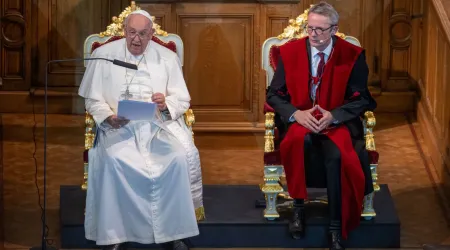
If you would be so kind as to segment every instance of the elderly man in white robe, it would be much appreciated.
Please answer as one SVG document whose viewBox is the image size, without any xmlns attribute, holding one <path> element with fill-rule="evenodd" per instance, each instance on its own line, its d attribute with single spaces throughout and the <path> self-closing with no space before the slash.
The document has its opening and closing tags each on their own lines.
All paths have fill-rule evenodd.
<svg viewBox="0 0 450 250">
<path fill-rule="evenodd" d="M 151 40 L 154 30 L 150 15 L 145 11 L 139 10 L 130 14 L 124 22 L 125 38 L 105 44 L 94 51 L 91 57 L 99 57 L 122 60 L 139 66 L 137 71 L 118 66 L 103 60 L 89 61 L 78 94 L 85 98 L 85 107 L 97 124 L 97 136 L 95 145 L 89 152 L 89 183 L 87 192 L 85 226 L 85 235 L 88 240 L 92 240 L 106 249 L 123 249 L 129 241 L 143 244 L 162 243 L 165 249 L 189 249 L 186 239 L 198 235 L 199 231 L 194 208 L 202 207 L 202 190 L 199 154 L 193 142 L 191 133 L 185 124 L 183 115 L 190 106 L 190 97 L 183 76 L 180 62 L 177 54 Z M 153 120 L 135 121 L 117 116 L 118 102 L 124 99 L 156 103 L 158 112 Z"/>
</svg>

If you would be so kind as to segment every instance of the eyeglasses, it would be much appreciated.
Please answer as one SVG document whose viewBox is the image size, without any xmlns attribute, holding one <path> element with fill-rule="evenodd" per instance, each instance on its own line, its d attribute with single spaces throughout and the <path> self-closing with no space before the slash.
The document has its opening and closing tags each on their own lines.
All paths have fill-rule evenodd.
<svg viewBox="0 0 450 250">
<path fill-rule="evenodd" d="M 330 27 L 326 28 L 327 29 L 321 28 L 319 27 L 315 28 L 308 26 L 307 28 L 307 32 L 308 34 L 312 34 L 312 32 L 314 32 L 318 35 L 324 34 L 322 33 L 330 29 L 335 26 L 337 25 L 331 25 Z"/>
<path fill-rule="evenodd" d="M 150 34 L 150 31 L 149 30 L 145 30 L 138 32 L 134 30 L 127 30 L 126 32 L 126 36 L 130 37 L 131 38 L 135 38 L 135 36 L 139 36 L 140 39 L 142 39 L 146 37 Z"/>
</svg>

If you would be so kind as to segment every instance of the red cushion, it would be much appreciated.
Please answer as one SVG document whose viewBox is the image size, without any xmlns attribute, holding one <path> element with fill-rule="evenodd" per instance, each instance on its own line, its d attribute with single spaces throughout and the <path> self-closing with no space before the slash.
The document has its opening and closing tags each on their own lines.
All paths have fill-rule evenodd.
<svg viewBox="0 0 450 250">
<path fill-rule="evenodd" d="M 279 46 L 274 45 L 270 47 L 269 54 L 269 59 L 270 65 L 275 72 L 276 68 L 276 67 L 278 63 L 280 53 L 280 49 Z"/>
<path fill-rule="evenodd" d="M 273 108 L 266 102 L 264 104 L 264 113 L 271 112 L 275 112 Z"/>
<path fill-rule="evenodd" d="M 91 47 L 91 53 L 96 49 L 101 46 L 108 43 L 124 38 L 121 36 L 114 36 L 110 38 L 106 41 L 102 43 L 98 42 L 94 42 Z"/>
<path fill-rule="evenodd" d="M 277 66 L 280 54 L 280 46 L 283 46 L 281 45 L 272 45 L 269 50 L 269 61 L 270 65 L 274 71 L 276 70 L 276 66 Z M 286 42 L 285 44 L 298 40 L 297 38 L 293 38 Z"/>
<path fill-rule="evenodd" d="M 264 153 L 264 164 L 267 165 L 281 165 L 281 161 L 280 152 L 279 150 L 274 150 L 276 151 Z"/>
<path fill-rule="evenodd" d="M 84 150 L 83 155 L 83 157 L 84 163 L 88 163 L 88 150 Z"/>
<path fill-rule="evenodd" d="M 155 36 L 152 37 L 152 41 L 153 41 L 171 50 L 176 53 L 177 51 L 175 42 L 171 41 L 167 42 L 165 42 L 161 40 Z"/>
<path fill-rule="evenodd" d="M 175 42 L 171 41 L 167 42 L 165 42 L 161 40 L 155 36 L 153 36 L 151 40 L 171 50 L 176 53 L 177 51 Z M 98 42 L 94 42 L 92 45 L 91 49 L 91 53 L 96 49 L 105 44 L 118 40 L 123 38 L 123 36 L 113 36 L 106 41 L 102 43 Z"/>
<path fill-rule="evenodd" d="M 369 158 L 370 162 L 370 164 L 378 164 L 379 157 L 379 153 L 376 151 L 368 151 Z"/>
</svg>

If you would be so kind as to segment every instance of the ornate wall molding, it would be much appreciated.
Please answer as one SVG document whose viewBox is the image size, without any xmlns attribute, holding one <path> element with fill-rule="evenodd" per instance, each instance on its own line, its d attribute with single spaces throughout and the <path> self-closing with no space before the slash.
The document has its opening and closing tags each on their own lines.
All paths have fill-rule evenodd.
<svg viewBox="0 0 450 250">
<path fill-rule="evenodd" d="M 414 21 L 413 16 L 417 7 L 421 1 L 384 0 L 383 36 L 388 42 L 383 43 L 382 64 L 382 71 L 381 78 L 383 91 L 410 91 L 414 89 L 413 83 L 414 73 L 414 61 L 417 48 L 412 46 L 419 46 L 417 26 Z"/>
<path fill-rule="evenodd" d="M 16 12 L 11 12 L 4 15 L 1 20 L 2 22 L 2 26 L 1 33 L 2 41 L 6 47 L 13 48 L 19 48 L 24 46 L 25 40 L 25 22 L 26 24 L 24 17 L 20 13 Z"/>
<path fill-rule="evenodd" d="M 1 24 L 1 30 L 0 34 L 1 42 L 0 54 L 1 58 L 0 71 L 0 90 L 25 90 L 29 89 L 30 83 L 30 44 L 27 43 L 29 34 L 27 29 L 32 19 L 24 14 L 30 11 L 31 1 L 25 0 L 3 0 L 1 3 L 1 10 L 0 14 Z"/>
</svg>

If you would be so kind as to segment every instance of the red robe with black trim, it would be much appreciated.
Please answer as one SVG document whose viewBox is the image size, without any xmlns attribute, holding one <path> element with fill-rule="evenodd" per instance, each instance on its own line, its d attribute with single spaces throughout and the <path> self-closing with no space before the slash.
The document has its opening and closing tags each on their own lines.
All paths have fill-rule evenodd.
<svg viewBox="0 0 450 250">
<path fill-rule="evenodd" d="M 341 187 L 342 237 L 346 239 L 350 230 L 356 228 L 359 224 L 363 205 L 365 186 L 365 177 L 357 154 L 354 149 L 349 131 L 346 126 L 342 124 L 326 131 L 325 135 L 334 142 L 341 154 Z M 347 83 L 353 67 L 363 49 L 345 41 L 341 38 L 337 38 L 330 56 L 326 64 L 321 81 L 316 93 L 316 103 L 324 109 L 330 111 L 345 104 L 344 98 L 347 87 Z M 284 64 L 286 85 L 293 105 L 300 110 L 306 110 L 314 107 L 310 97 L 310 84 L 311 74 L 309 70 L 309 63 L 306 41 L 307 37 L 291 42 L 280 47 L 280 54 Z M 307 199 L 307 194 L 305 177 L 304 156 L 304 137 L 312 131 L 297 123 L 293 123 L 289 128 L 280 146 L 281 159 L 284 167 L 290 196 L 296 199 Z"/>
</svg>

